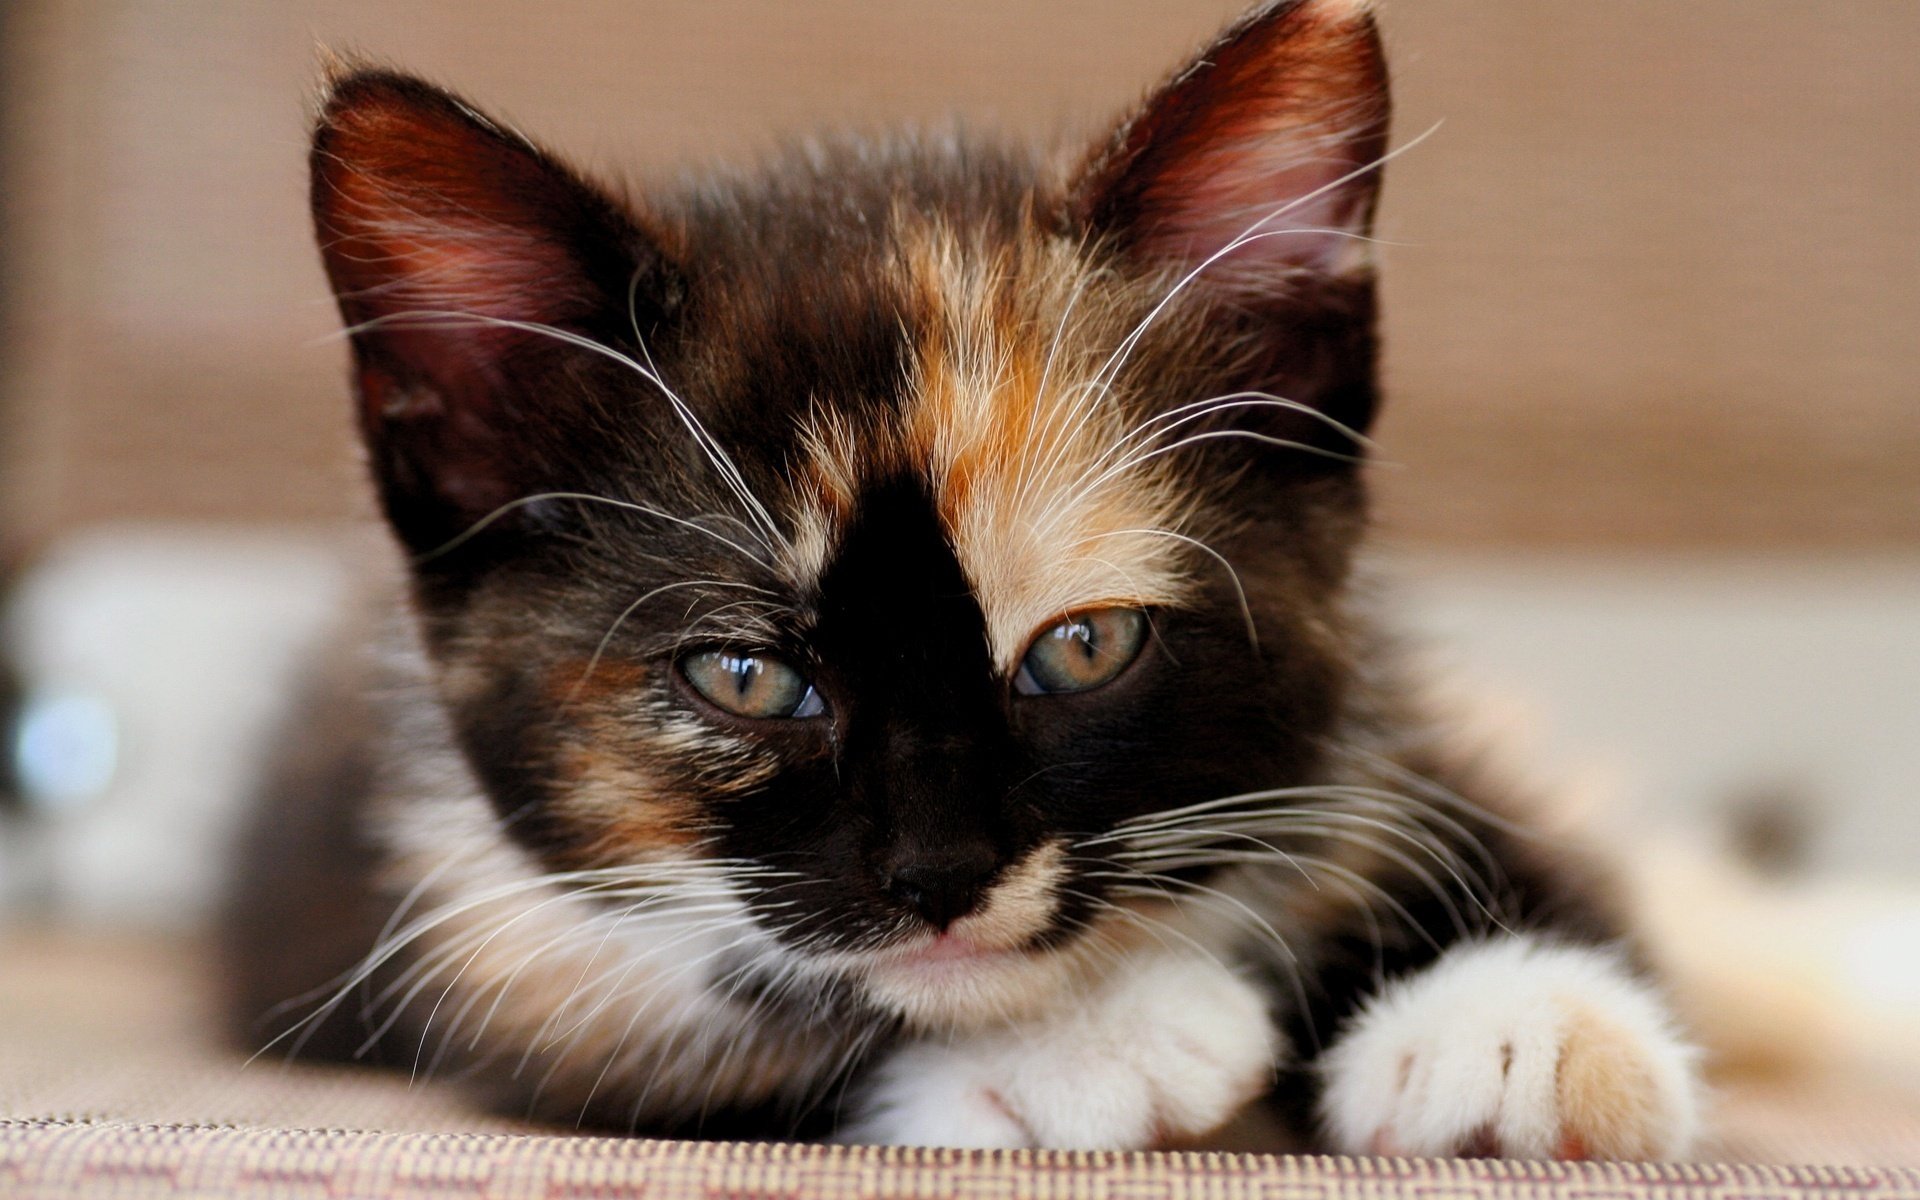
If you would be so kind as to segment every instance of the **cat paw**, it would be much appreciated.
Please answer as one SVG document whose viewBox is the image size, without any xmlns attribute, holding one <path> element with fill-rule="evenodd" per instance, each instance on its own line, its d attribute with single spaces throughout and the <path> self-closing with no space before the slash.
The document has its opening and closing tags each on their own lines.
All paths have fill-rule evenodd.
<svg viewBox="0 0 1920 1200">
<path fill-rule="evenodd" d="M 1700 1092 L 1695 1053 L 1676 1033 L 1661 1001 L 1610 952 L 1515 937 L 1457 947 L 1425 971 L 1389 986 L 1360 1012 L 1323 1059 L 1325 1124 L 1336 1148 L 1344 1153 L 1424 1156 L 1660 1160 L 1684 1155 L 1696 1132 Z"/>
<path fill-rule="evenodd" d="M 1166 958 L 1127 973 L 1078 1009 L 1043 1020 L 946 1041 L 927 1040 L 901 1048 L 878 1070 L 858 1120 L 843 1132 L 840 1140 L 959 1147 L 1040 1147 L 1086 1149 L 1141 1149 L 1188 1143 L 1222 1126 L 1272 1084 L 1278 1045 L 1265 1000 L 1255 987 L 1212 961 Z"/>
</svg>

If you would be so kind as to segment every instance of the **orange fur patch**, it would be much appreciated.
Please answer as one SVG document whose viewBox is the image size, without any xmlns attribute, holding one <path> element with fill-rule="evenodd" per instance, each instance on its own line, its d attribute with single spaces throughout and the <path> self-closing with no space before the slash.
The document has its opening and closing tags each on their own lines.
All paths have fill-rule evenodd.
<svg viewBox="0 0 1920 1200">
<path fill-rule="evenodd" d="M 567 783 L 562 802 L 571 825 L 590 832 L 584 857 L 595 864 L 637 863 L 660 859 L 666 852 L 691 850 L 700 842 L 698 805 L 656 782 L 644 768 L 627 757 L 604 748 L 608 743 L 593 739 L 569 746 L 557 766 L 558 776 Z"/>
<path fill-rule="evenodd" d="M 982 908 L 959 919 L 952 931 L 982 946 L 1004 949 L 1018 948 L 1046 929 L 1058 910 L 1060 899 L 1057 888 L 1065 875 L 1065 848 L 1059 841 L 1046 842 L 1009 868 L 1004 878 L 995 885 Z"/>
<path fill-rule="evenodd" d="M 565 745 L 555 766 L 556 779 L 565 784 L 557 800 L 571 825 L 585 835 L 583 857 L 590 866 L 655 861 L 696 847 L 701 839 L 700 806 L 679 787 L 665 785 L 648 771 L 643 755 L 632 752 L 633 728 L 612 712 L 631 702 L 650 673 L 644 665 L 604 658 L 596 663 L 572 659 L 553 669 L 545 680 L 548 693 L 575 712 L 581 736 Z"/>
<path fill-rule="evenodd" d="M 1567 1017 L 1555 1082 L 1562 1122 L 1561 1157 L 1637 1161 L 1658 1157 L 1665 1134 L 1657 1127 L 1661 1116 L 1659 1090 L 1637 1039 L 1587 1006 L 1571 1003 Z"/>
<path fill-rule="evenodd" d="M 906 408 L 895 429 L 855 430 L 824 413 L 807 432 L 798 538 L 823 560 L 865 477 L 910 468 L 929 480 L 943 525 L 985 615 L 992 654 L 1003 670 L 1013 670 L 1032 635 L 1068 612 L 1107 605 L 1145 606 L 1177 603 L 1189 593 L 1188 556 L 1178 534 L 1184 498 L 1161 461 L 1138 457 L 1149 447 L 1144 432 L 1132 428 L 1099 376 L 1128 328 L 1100 311 L 1069 244 L 1040 242 L 995 250 L 964 246 L 945 229 L 907 225 L 902 231 L 907 277 L 930 324 L 914 354 Z"/>
<path fill-rule="evenodd" d="M 1076 326 L 1068 312 L 1077 265 L 1066 245 L 1040 246 L 1021 254 L 968 255 L 951 235 L 935 229 L 914 244 L 911 268 L 929 306 L 940 316 L 919 352 L 907 433 L 915 461 L 926 464 L 945 528 L 983 609 L 995 660 L 1012 671 L 1035 632 L 1072 610 L 1105 605 L 1144 606 L 1177 602 L 1187 593 L 1184 558 L 1178 541 L 1165 535 L 1177 523 L 1181 496 L 1157 462 L 1129 463 L 1142 449 L 1098 377 L 1119 332 L 1092 318 Z"/>
</svg>

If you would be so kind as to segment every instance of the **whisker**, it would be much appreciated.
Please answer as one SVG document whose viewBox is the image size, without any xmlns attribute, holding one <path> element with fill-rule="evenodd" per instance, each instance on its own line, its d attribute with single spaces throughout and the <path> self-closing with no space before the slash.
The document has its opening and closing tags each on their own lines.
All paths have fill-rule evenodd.
<svg viewBox="0 0 1920 1200">
<path fill-rule="evenodd" d="M 682 588 L 708 586 L 742 588 L 766 595 L 774 595 L 770 590 L 747 583 L 710 579 L 676 581 L 654 588 L 639 597 L 621 611 L 598 642 L 578 681 L 568 695 L 568 703 L 576 699 L 580 690 L 592 676 L 608 646 L 623 623 L 646 602 L 664 593 Z"/>
<path fill-rule="evenodd" d="M 694 414 L 691 408 L 653 371 L 630 356 L 590 338 L 550 325 L 455 310 L 421 309 L 383 315 L 344 329 L 339 336 L 349 336 L 366 330 L 392 325 L 423 326 L 477 324 L 548 337 L 609 359 L 628 368 L 658 389 L 727 487 L 742 504 L 771 543 L 791 549 L 769 512 L 752 493 L 737 465 Z"/>
<path fill-rule="evenodd" d="M 524 496 L 500 505 L 448 541 L 416 557 L 414 562 L 423 564 L 445 555 L 477 536 L 495 522 L 520 507 L 555 500 L 567 500 L 601 504 L 666 521 L 709 537 L 744 557 L 770 574 L 774 571 L 773 566 L 755 552 L 692 519 L 679 516 L 644 504 L 588 493 L 568 491 L 549 491 Z"/>
<path fill-rule="evenodd" d="M 1417 147 L 1441 127 L 1437 121 L 1425 131 L 1372 160 L 1274 208 L 1185 274 L 1161 299 L 1121 342 L 1096 374 L 1095 378 L 1111 382 L 1148 328 L 1176 298 L 1218 262 L 1251 243 L 1302 231 L 1286 230 L 1261 231 L 1268 225 L 1289 213 L 1367 175 L 1381 171 L 1388 163 Z"/>
</svg>

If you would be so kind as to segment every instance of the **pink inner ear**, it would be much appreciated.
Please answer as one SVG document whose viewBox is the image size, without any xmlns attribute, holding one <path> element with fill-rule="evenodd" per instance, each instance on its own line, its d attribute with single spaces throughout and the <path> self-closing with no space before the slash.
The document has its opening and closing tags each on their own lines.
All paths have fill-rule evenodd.
<svg viewBox="0 0 1920 1200">
<path fill-rule="evenodd" d="M 1271 7 L 1230 32 L 1149 102 L 1123 131 L 1118 143 L 1091 171 L 1090 218 L 1117 228 L 1126 242 L 1152 255 L 1195 265 L 1226 250 L 1207 275 L 1249 285 L 1300 269 L 1337 274 L 1366 262 L 1366 234 L 1378 185 L 1376 171 L 1362 171 L 1384 151 L 1388 102 L 1383 62 L 1370 17 L 1350 0 L 1305 0 Z"/>
<path fill-rule="evenodd" d="M 1273 274 L 1298 269 L 1335 273 L 1366 258 L 1364 241 L 1373 189 L 1365 178 L 1345 179 L 1361 166 L 1339 134 L 1316 139 L 1282 121 L 1249 121 L 1250 130 L 1188 161 L 1150 193 L 1147 201 L 1160 220 L 1146 242 L 1159 253 L 1196 264 L 1224 251 L 1209 274 Z"/>
<path fill-rule="evenodd" d="M 326 154 L 317 160 L 316 217 L 329 273 L 350 323 L 383 322 L 371 335 L 399 366 L 442 389 L 456 390 L 489 367 L 507 345 L 522 336 L 485 319 L 554 324 L 579 315 L 589 302 L 588 288 L 572 253 L 548 228 L 553 218 L 542 198 L 554 191 L 553 168 L 529 149 L 459 113 L 399 96 L 377 94 L 336 106 L 323 136 Z"/>
<path fill-rule="evenodd" d="M 369 277 L 368 285 L 354 290 L 351 298 L 389 316 L 413 309 L 446 310 L 514 320 L 534 320 L 553 306 L 552 290 L 568 291 L 564 252 L 522 229 L 459 219 L 421 217 L 399 208 L 374 215 L 347 240 L 350 254 L 365 251 L 370 259 L 357 271 Z"/>
<path fill-rule="evenodd" d="M 411 548 L 429 550 L 500 507 L 551 482 L 561 445 L 574 435 L 578 390 L 547 387 L 558 360 L 539 353 L 561 345 L 532 326 L 548 327 L 568 336 L 596 336 L 648 242 L 626 213 L 552 157 L 488 121 L 452 95 L 408 76 L 365 70 L 339 79 L 316 131 L 312 155 L 314 216 L 324 261 L 355 346 L 361 424 L 391 521 Z"/>
<path fill-rule="evenodd" d="M 366 261 L 336 275 L 342 301 L 357 323 L 377 320 L 381 325 L 370 332 L 412 371 L 446 389 L 457 389 L 473 375 L 483 375 L 509 344 L 526 336 L 490 321 L 545 323 L 571 309 L 567 274 L 553 265 L 565 253 L 520 230 L 498 226 L 388 214 L 343 241 L 344 253 Z"/>
</svg>

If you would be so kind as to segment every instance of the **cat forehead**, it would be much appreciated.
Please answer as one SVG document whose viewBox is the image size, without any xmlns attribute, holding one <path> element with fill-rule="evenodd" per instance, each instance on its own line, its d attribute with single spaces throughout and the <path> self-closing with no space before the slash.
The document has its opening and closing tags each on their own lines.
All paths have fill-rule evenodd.
<svg viewBox="0 0 1920 1200">
<path fill-rule="evenodd" d="M 802 420 L 792 516 L 795 582 L 816 581 L 831 563 L 840 538 L 880 482 L 908 473 L 923 479 L 945 538 L 981 611 L 993 660 L 1004 671 L 1015 667 L 1033 633 L 1067 612 L 1105 605 L 1147 606 L 1179 603 L 1189 592 L 1180 531 L 1183 489 L 1150 451 L 1153 427 L 1114 385 L 1128 330 L 1074 243 L 1037 234 L 1021 240 L 966 237 L 939 222 L 897 220 L 895 279 L 916 318 L 907 329 L 898 402 L 876 409 L 816 404 Z"/>
</svg>

